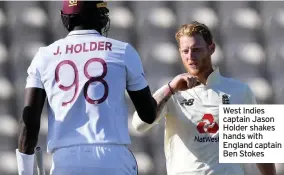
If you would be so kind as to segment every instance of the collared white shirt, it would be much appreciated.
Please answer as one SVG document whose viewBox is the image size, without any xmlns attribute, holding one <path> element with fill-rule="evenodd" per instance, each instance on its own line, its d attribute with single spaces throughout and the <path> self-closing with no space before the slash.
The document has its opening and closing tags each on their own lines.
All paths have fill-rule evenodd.
<svg viewBox="0 0 284 175">
<path fill-rule="evenodd" d="M 54 149 L 68 146 L 84 144 L 104 143 L 121 144 L 131 144 L 128 129 L 128 108 L 125 96 L 125 90 L 137 91 L 146 87 L 147 83 L 144 76 L 144 72 L 139 55 L 135 49 L 130 44 L 101 36 L 96 30 L 78 30 L 71 32 L 64 38 L 57 41 L 46 47 L 40 48 L 28 69 L 28 75 L 26 88 L 40 88 L 45 89 L 48 101 L 47 107 L 48 111 L 48 131 L 47 144 L 48 152 L 53 152 Z"/>
<path fill-rule="evenodd" d="M 165 140 L 164 144 L 167 163 L 167 169 L 168 175 L 243 175 L 244 173 L 242 165 L 238 164 L 219 164 L 219 134 L 218 130 L 219 116 L 219 104 L 251 104 L 256 103 L 253 93 L 247 85 L 236 80 L 221 76 L 218 69 L 217 69 L 209 75 L 206 85 L 202 84 L 194 88 L 179 92 L 172 96 L 156 121 L 155 124 L 158 123 L 161 118 L 166 116 L 165 129 Z M 133 120 L 134 127 L 144 132 L 154 126 L 139 122 L 139 117 L 135 113 Z"/>
</svg>

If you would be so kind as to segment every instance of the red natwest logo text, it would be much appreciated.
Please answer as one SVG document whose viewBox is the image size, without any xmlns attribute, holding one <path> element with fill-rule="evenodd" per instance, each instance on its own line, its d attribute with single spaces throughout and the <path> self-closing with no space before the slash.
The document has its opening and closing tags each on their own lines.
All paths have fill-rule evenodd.
<svg viewBox="0 0 284 175">
<path fill-rule="evenodd" d="M 212 115 L 213 114 L 205 114 L 202 119 L 202 121 L 200 121 L 197 125 L 197 129 L 199 133 L 216 133 L 218 131 L 219 127 L 217 123 L 213 121 L 215 120 L 214 119 Z"/>
</svg>

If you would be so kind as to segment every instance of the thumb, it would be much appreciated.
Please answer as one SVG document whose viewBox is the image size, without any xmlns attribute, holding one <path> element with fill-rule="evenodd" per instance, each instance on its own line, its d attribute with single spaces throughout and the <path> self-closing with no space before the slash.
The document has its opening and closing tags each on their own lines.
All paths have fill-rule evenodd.
<svg viewBox="0 0 284 175">
<path fill-rule="evenodd" d="M 201 84 L 201 83 L 199 79 L 197 78 L 196 77 L 195 86 L 197 86 Z"/>
<path fill-rule="evenodd" d="M 191 76 L 193 77 L 195 81 L 194 82 L 194 86 L 200 85 L 201 83 L 201 82 L 197 76 Z"/>
</svg>

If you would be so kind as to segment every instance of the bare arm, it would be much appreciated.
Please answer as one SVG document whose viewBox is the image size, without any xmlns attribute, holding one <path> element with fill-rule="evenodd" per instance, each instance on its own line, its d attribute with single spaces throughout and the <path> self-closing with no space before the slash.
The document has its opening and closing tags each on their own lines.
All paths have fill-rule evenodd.
<svg viewBox="0 0 284 175">
<path fill-rule="evenodd" d="M 167 84 L 155 92 L 152 98 L 156 101 L 157 105 L 155 111 L 156 109 L 156 114 L 154 120 L 154 122 L 150 123 L 143 122 L 138 112 L 136 111 L 133 116 L 132 124 L 135 129 L 140 132 L 144 132 L 148 130 L 163 117 L 164 117 L 167 111 L 166 112 L 165 106 L 172 94 Z"/>
<path fill-rule="evenodd" d="M 256 164 L 262 175 L 276 175 L 276 171 L 275 164 L 273 163 L 258 163 Z"/>
<path fill-rule="evenodd" d="M 140 120 L 139 113 L 135 112 L 133 116 L 132 124 L 134 128 L 140 132 L 144 132 L 148 130 L 163 117 L 165 116 L 168 111 L 165 107 L 166 104 L 171 97 L 175 92 L 182 91 L 186 90 L 200 84 L 195 77 L 193 77 L 189 74 L 188 73 L 184 73 L 177 76 L 168 84 L 164 86 L 154 93 L 153 97 L 157 103 L 155 120 L 152 124 L 146 123 Z"/>
<path fill-rule="evenodd" d="M 27 88 L 25 92 L 25 101 L 24 108 L 22 113 L 22 117 L 20 119 L 20 132 L 19 136 L 18 145 L 19 152 L 26 154 L 31 155 L 34 153 L 34 149 L 36 146 L 38 140 L 38 136 L 40 128 L 40 120 L 43 107 L 46 96 L 46 94 L 44 90 L 39 88 Z"/>
<path fill-rule="evenodd" d="M 154 100 L 155 99 L 157 103 L 157 109 L 156 107 L 157 114 L 156 118 L 158 118 L 158 115 L 159 117 L 161 113 L 166 104 L 172 95 L 173 94 L 170 90 L 169 86 L 167 85 L 165 85 L 161 90 L 156 92 L 153 96 Z"/>
</svg>

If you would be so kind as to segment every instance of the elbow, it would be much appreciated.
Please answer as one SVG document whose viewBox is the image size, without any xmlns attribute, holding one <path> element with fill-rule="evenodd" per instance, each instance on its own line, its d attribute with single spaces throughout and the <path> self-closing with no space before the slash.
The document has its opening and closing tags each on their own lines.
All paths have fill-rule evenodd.
<svg viewBox="0 0 284 175">
<path fill-rule="evenodd" d="M 155 122 L 157 115 L 157 103 L 155 99 L 151 96 L 151 100 L 147 100 L 149 101 L 144 103 L 146 104 L 144 104 L 139 107 L 137 105 L 136 110 L 138 114 L 138 115 L 142 121 L 148 124 L 153 124 Z"/>
<path fill-rule="evenodd" d="M 148 113 L 143 114 L 139 115 L 142 121 L 148 124 L 153 124 L 155 121 L 157 114 L 156 110 L 152 110 L 154 111 L 148 111 Z"/>
<path fill-rule="evenodd" d="M 141 110 L 137 110 L 137 112 L 142 121 L 148 124 L 153 124 L 155 122 L 157 115 L 156 105 L 153 105 L 149 106 L 145 109 Z"/>
</svg>

